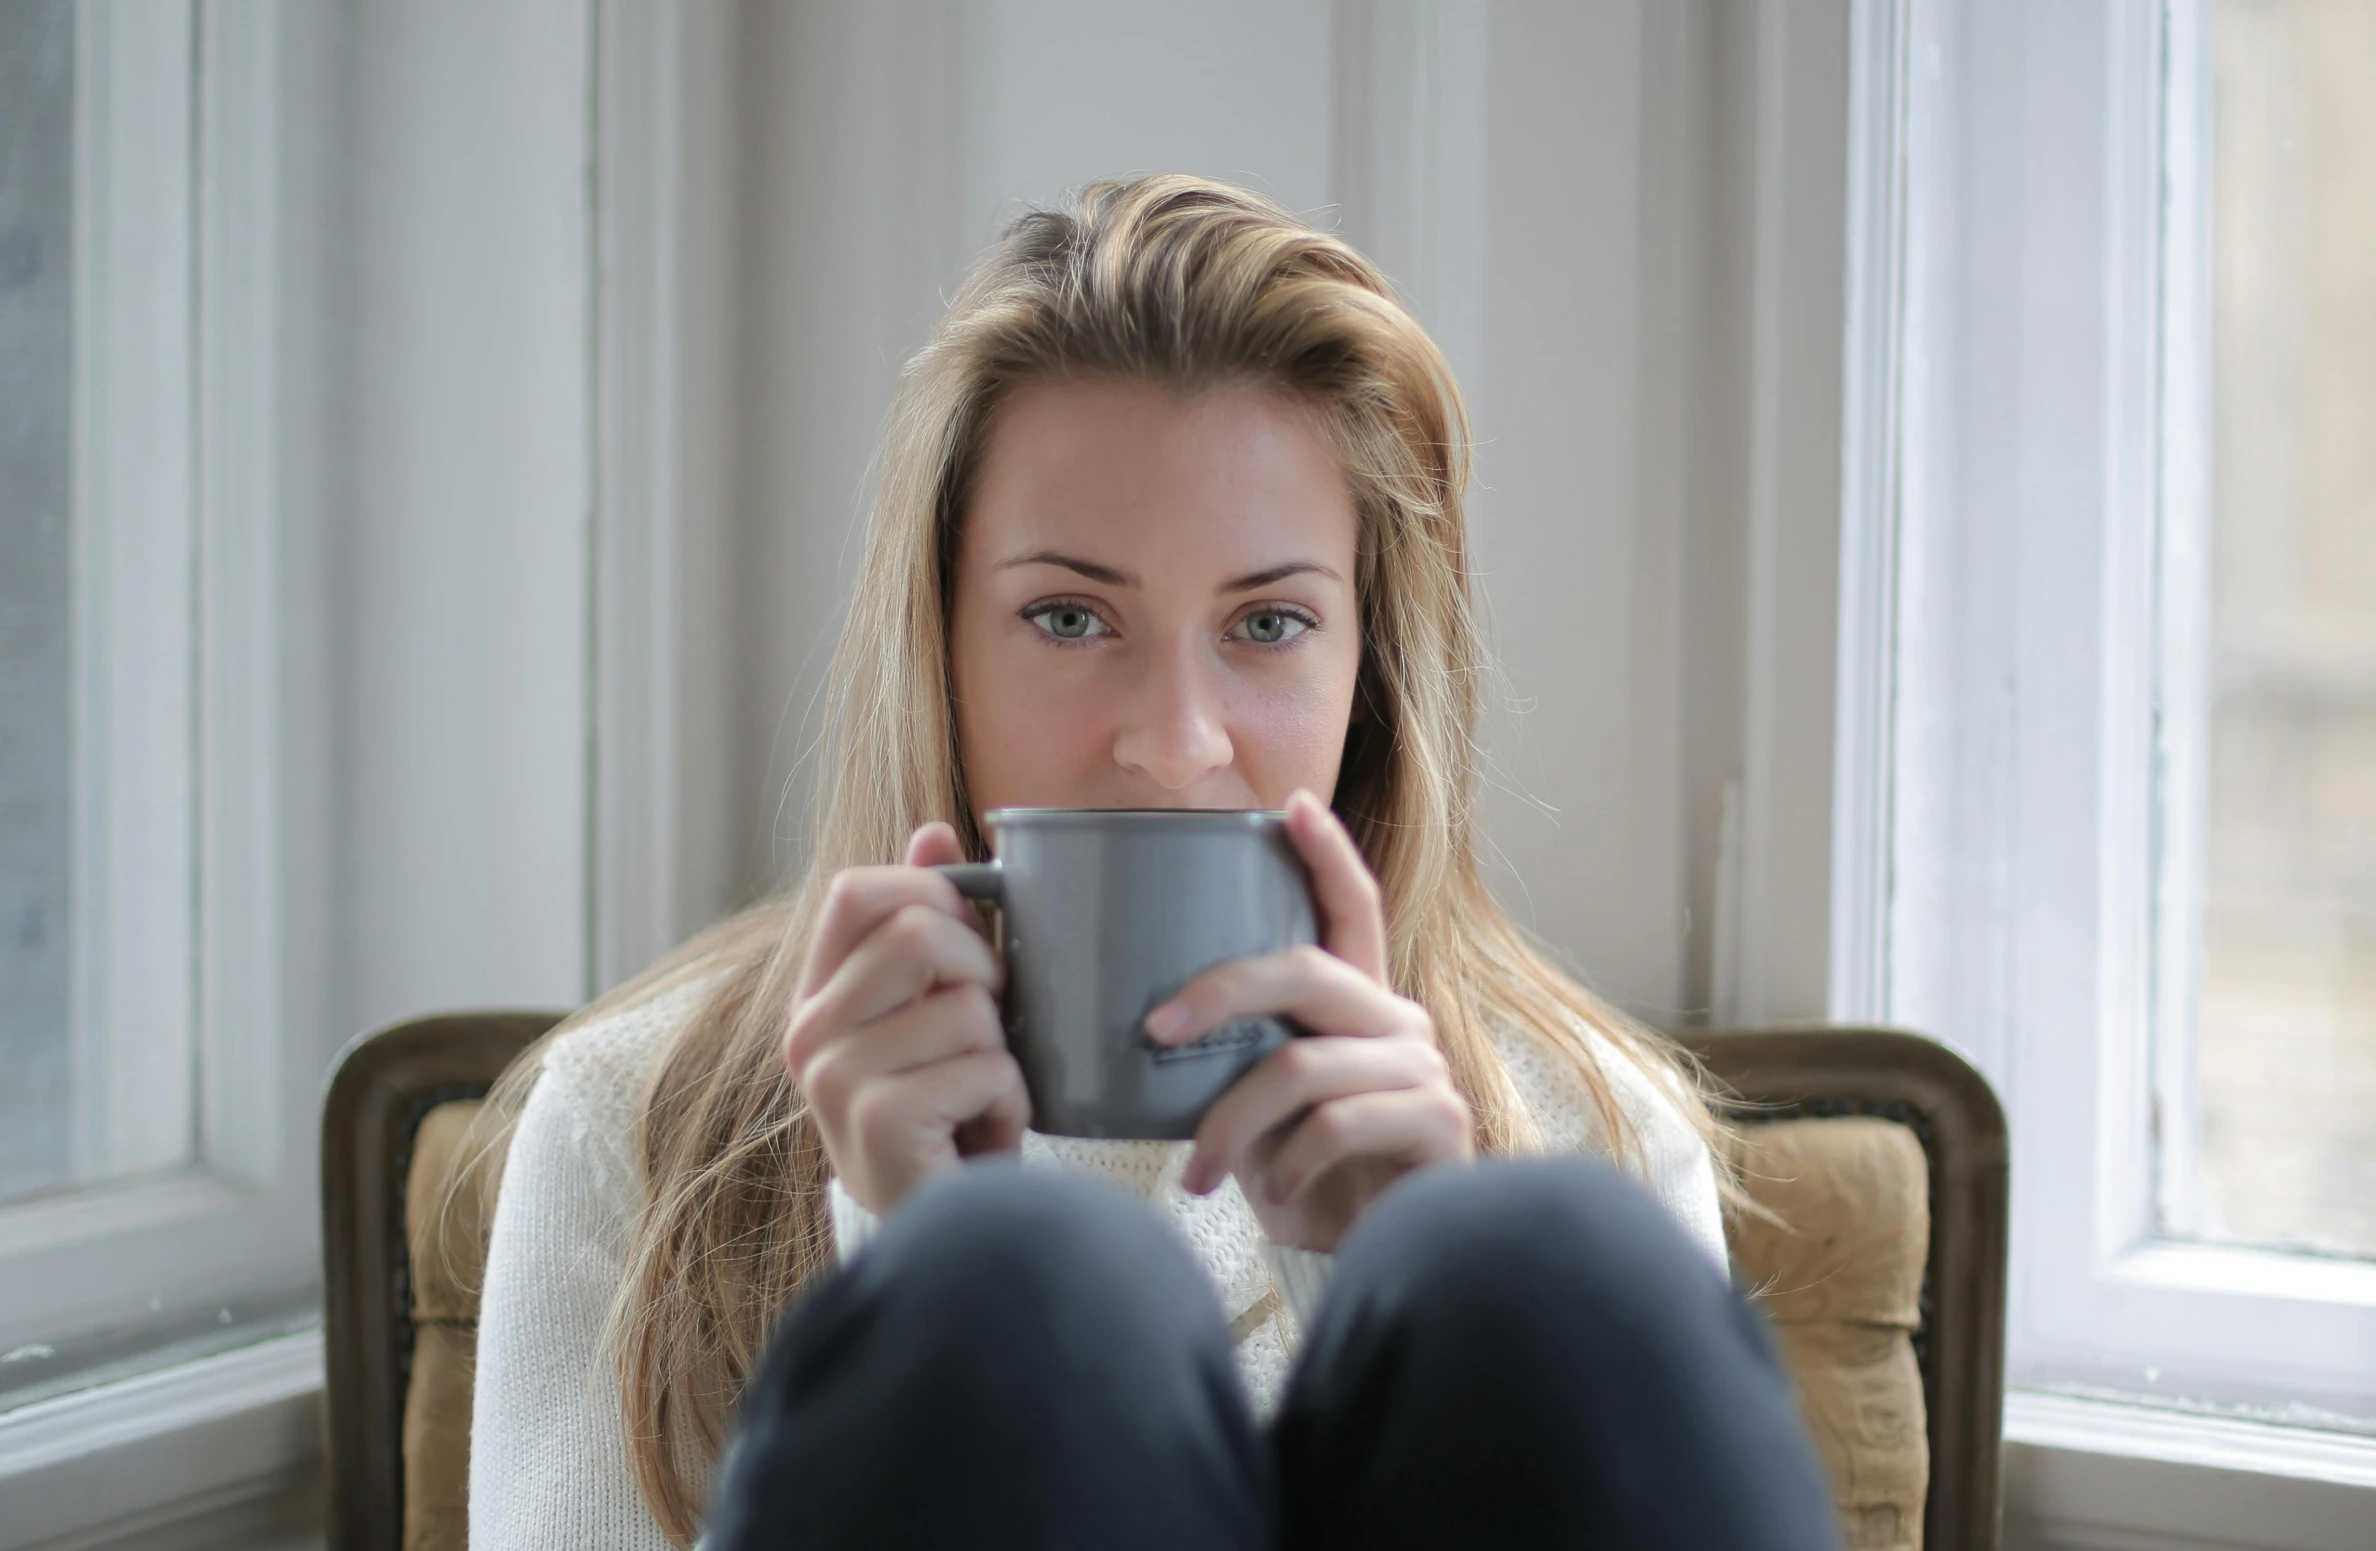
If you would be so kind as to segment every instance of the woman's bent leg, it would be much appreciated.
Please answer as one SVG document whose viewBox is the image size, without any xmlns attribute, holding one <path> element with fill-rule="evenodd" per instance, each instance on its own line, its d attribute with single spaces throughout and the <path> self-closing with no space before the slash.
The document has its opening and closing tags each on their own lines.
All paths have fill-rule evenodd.
<svg viewBox="0 0 2376 1551">
<path fill-rule="evenodd" d="M 1761 1326 L 1706 1257 L 1641 1189 L 1600 1164 L 1570 1158 L 1430 1170 L 1380 1200 L 1346 1240 L 1275 1428 L 1288 1544 L 1316 1548 L 1603 1546 L 1683 1551 L 1815 1551 L 1838 1546 L 1833 1507 L 1788 1381 Z"/>
<path fill-rule="evenodd" d="M 777 1547 L 1162 1548 L 1255 1547 L 1265 1540 L 1268 1465 L 1232 1360 L 1222 1314 L 1203 1270 L 1140 1204 L 1105 1186 L 1003 1163 L 967 1167 L 920 1190 L 860 1253 L 793 1306 L 748 1389 L 712 1504 L 709 1541 L 721 1551 Z"/>
</svg>

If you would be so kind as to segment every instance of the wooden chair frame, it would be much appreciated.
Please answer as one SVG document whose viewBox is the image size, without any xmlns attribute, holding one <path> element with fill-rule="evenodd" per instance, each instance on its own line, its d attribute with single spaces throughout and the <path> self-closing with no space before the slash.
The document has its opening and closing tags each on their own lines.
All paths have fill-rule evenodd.
<svg viewBox="0 0 2376 1551">
<path fill-rule="evenodd" d="M 1924 1524 L 1924 1551 L 1996 1551 L 2001 1542 L 2001 1451 L 2008 1232 L 2009 1148 L 2004 1112 L 1984 1077 L 1951 1049 L 1933 1040 L 1900 1030 L 1814 1025 L 1804 1027 L 1680 1032 L 1676 1036 L 1738 1100 L 1730 1117 L 1743 1125 L 1806 1116 L 1873 1115 L 1904 1123 L 1916 1134 L 1929 1166 L 1930 1241 L 1914 1343 L 1923 1378 L 1931 1469 Z"/>
<path fill-rule="evenodd" d="M 413 1139 L 424 1115 L 446 1101 L 482 1097 L 516 1055 L 561 1020 L 560 1012 L 458 1013 L 409 1021 L 359 1037 L 342 1050 L 325 1099 L 321 1150 L 329 1507 L 327 1543 L 339 1551 L 400 1551 L 403 1493 L 402 1429 L 412 1353 L 411 1294 L 405 1196 Z"/>
<path fill-rule="evenodd" d="M 1788 1029 L 1684 1032 L 1678 1036 L 1737 1099 L 1731 1117 L 1747 1125 L 1800 1116 L 1872 1114 L 1912 1128 L 1930 1164 L 1931 1237 L 1915 1345 L 1923 1376 L 1932 1467 L 1923 1535 L 1926 1551 L 1998 1551 L 2001 1507 L 2000 1451 L 2006 1273 L 2008 1152 L 2004 1116 L 1985 1079 L 1944 1045 L 1903 1031 L 1814 1026 Z M 461 1013 L 410 1021 L 356 1039 L 341 1055 L 324 1104 L 322 1160 L 330 1545 L 338 1551 L 396 1551 L 401 1544 L 402 1428 L 411 1354 L 409 1258 L 404 1196 L 413 1138 L 423 1116 L 445 1101 L 481 1097 L 516 1055 L 560 1020 L 559 1012 Z"/>
</svg>

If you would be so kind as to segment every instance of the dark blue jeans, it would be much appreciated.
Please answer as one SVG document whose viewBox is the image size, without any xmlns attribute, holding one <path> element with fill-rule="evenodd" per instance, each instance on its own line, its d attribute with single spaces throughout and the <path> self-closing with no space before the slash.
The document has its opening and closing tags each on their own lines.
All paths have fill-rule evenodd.
<svg viewBox="0 0 2376 1551">
<path fill-rule="evenodd" d="M 709 1538 L 718 1551 L 770 1548 L 1208 1548 L 1595 1547 L 1828 1551 L 1839 1544 L 1829 1497 L 1786 1378 L 1756 1317 L 1646 1193 L 1605 1166 L 1570 1158 L 1426 1170 L 1402 1182 L 1350 1234 L 1268 1435 L 1257 1426 L 1236 1375 L 1221 1310 L 1191 1252 L 1140 1203 L 1101 1184 L 1002 1163 L 964 1168 L 918 1192 L 863 1251 L 790 1310 L 751 1386 L 713 1500 Z"/>
</svg>

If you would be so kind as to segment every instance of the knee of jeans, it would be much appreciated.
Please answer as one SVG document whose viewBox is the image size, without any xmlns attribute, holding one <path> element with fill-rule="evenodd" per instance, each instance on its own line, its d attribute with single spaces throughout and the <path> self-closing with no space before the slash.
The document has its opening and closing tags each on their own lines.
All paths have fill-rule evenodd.
<svg viewBox="0 0 2376 1551">
<path fill-rule="evenodd" d="M 1111 1300 L 1116 1291 L 1134 1295 L 1153 1270 L 1170 1270 L 1170 1257 L 1186 1255 L 1143 1208 L 1114 1188 L 1006 1161 L 961 1167 L 923 1187 L 888 1220 L 870 1251 L 888 1282 L 917 1298 L 974 1302 L 985 1290 L 995 1290 L 998 1302 L 1036 1308 L 1061 1318 L 1068 1307 Z"/>
<path fill-rule="evenodd" d="M 1581 1158 L 1509 1161 L 1427 1171 L 1390 1193 L 1363 1219 L 1343 1248 L 1339 1274 L 1375 1280 L 1408 1306 L 1466 1323 L 1523 1327 L 1537 1318 L 1567 1327 L 1582 1317 L 1617 1322 L 1664 1319 L 1678 1295 L 1722 1294 L 1723 1278 L 1645 1190 L 1606 1164 Z"/>
</svg>

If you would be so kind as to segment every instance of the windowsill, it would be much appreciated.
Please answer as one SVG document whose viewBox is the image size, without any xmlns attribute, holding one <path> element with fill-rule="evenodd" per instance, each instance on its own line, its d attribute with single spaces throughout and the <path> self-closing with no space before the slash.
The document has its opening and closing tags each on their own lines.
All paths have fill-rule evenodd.
<svg viewBox="0 0 2376 1551">
<path fill-rule="evenodd" d="M 0 1551 L 76 1536 L 76 1544 L 103 1542 L 111 1529 L 130 1534 L 282 1493 L 315 1472 L 321 1454 L 322 1336 L 315 1329 L 31 1404 L 0 1415 L 0 1498 L 9 1508 L 0 1519 Z"/>
<path fill-rule="evenodd" d="M 2018 1390 L 2006 1402 L 2006 1510 L 2008 1547 L 2135 1547 L 2250 1548 L 2254 1551 L 2366 1551 L 2368 1523 L 2376 1522 L 2376 1439 Z M 319 1459 L 323 1372 L 319 1331 L 289 1336 L 0 1414 L 0 1497 L 11 1509 L 0 1524 L 0 1551 L 11 1551 L 67 1536 L 97 1543 L 113 1525 L 128 1533 L 281 1493 L 314 1472 Z"/>
<path fill-rule="evenodd" d="M 2006 1545 L 2010 1548 L 2189 1548 L 2206 1551 L 2367 1551 L 2370 1523 L 2376 1523 L 2376 1437 L 2312 1430 L 2033 1391 L 2014 1391 L 2005 1404 Z"/>
</svg>

